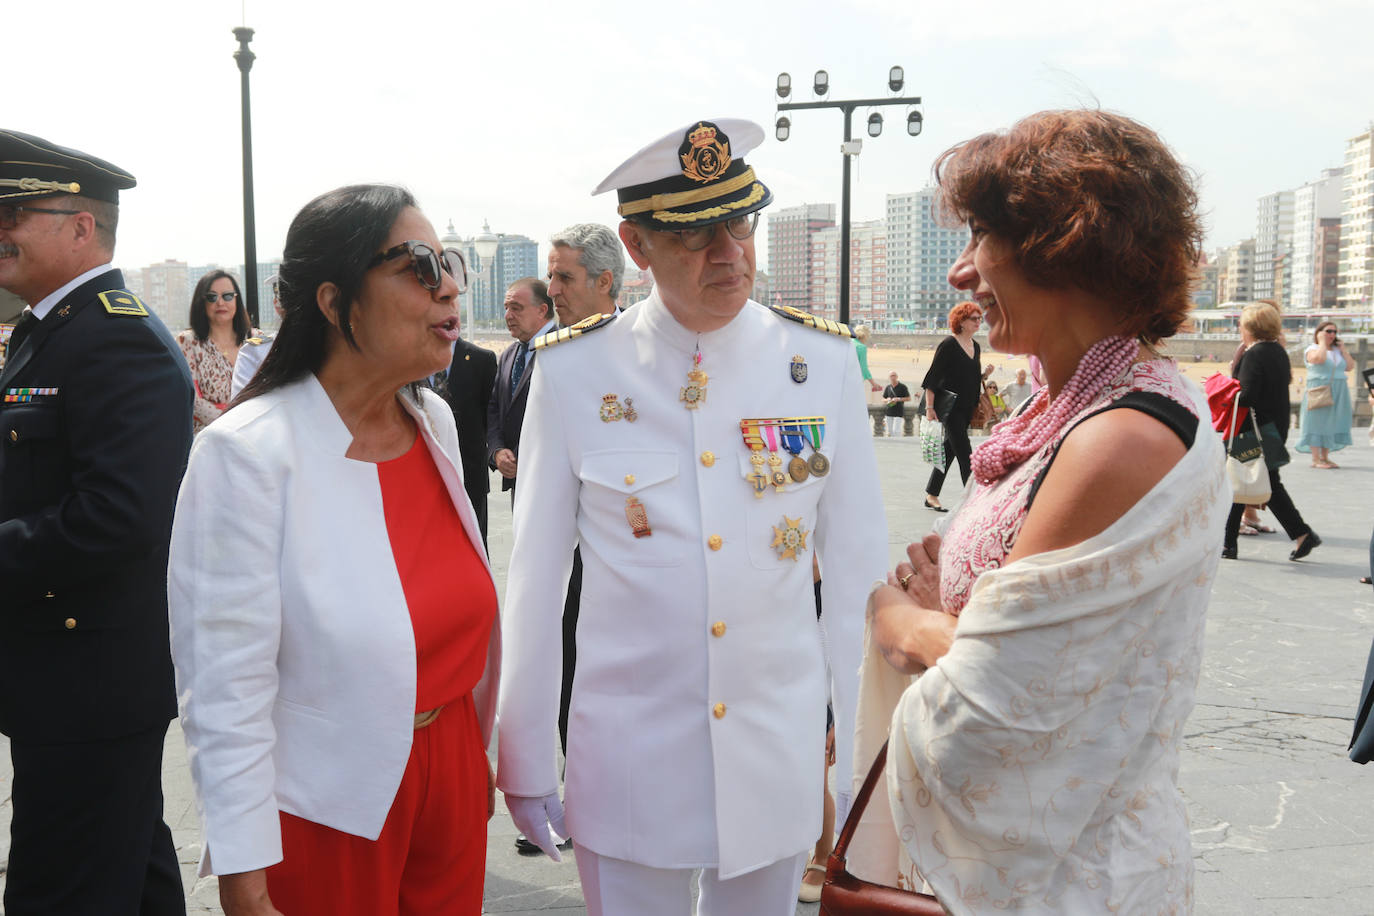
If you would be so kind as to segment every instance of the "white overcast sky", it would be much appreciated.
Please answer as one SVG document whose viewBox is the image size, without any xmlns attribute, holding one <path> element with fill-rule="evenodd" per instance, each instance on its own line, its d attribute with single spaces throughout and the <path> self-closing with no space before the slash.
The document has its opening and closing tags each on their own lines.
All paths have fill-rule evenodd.
<svg viewBox="0 0 1374 916">
<path fill-rule="evenodd" d="M 775 207 L 840 200 L 839 111 L 794 112 L 791 140 L 773 140 L 775 75 L 791 72 L 797 100 L 809 100 L 812 71 L 829 70 L 832 99 L 885 95 L 888 66 L 905 66 L 908 94 L 924 97 L 925 132 L 916 140 L 905 135 L 902 108 L 889 108 L 883 137 L 867 141 L 854 171 L 853 219 L 881 218 L 885 193 L 922 188 L 937 154 L 955 142 L 1044 108 L 1097 105 L 1133 116 L 1155 128 L 1197 174 L 1212 247 L 1253 235 L 1257 197 L 1315 179 L 1322 168 L 1341 165 L 1345 142 L 1374 120 L 1374 4 L 1366 0 L 1152 0 L 994 0 L 936 3 L 907 0 L 765 3 L 744 0 L 439 3 L 135 0 L 126 4 L 73 0 L 57 5 L 9 0 L 3 6 L 5 96 L 0 124 L 101 156 L 136 174 L 140 186 L 124 195 L 117 262 L 130 268 L 169 258 L 236 265 L 242 258 L 240 95 L 231 29 L 243 23 L 257 30 L 251 79 L 259 258 L 278 255 L 291 216 L 313 195 L 348 182 L 389 180 L 410 186 L 441 233 L 450 218 L 463 236 L 477 233 L 485 216 L 494 231 L 526 234 L 540 242 L 571 221 L 616 222 L 614 195 L 588 196 L 602 177 L 640 146 L 695 118 L 748 117 L 766 126 L 768 141 L 746 157 L 775 193 Z"/>
</svg>

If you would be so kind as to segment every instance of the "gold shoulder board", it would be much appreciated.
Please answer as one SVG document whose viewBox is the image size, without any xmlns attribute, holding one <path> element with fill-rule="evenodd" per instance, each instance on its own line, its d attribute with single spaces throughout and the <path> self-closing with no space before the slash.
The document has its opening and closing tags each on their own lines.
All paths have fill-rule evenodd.
<svg viewBox="0 0 1374 916">
<path fill-rule="evenodd" d="M 852 333 L 847 325 L 828 319 L 816 316 L 791 306 L 769 306 L 772 312 L 782 318 L 799 323 L 807 327 L 822 331 L 845 338 L 852 338 Z"/>
<path fill-rule="evenodd" d="M 616 319 L 616 314 L 599 314 L 591 316 L 568 327 L 549 332 L 535 339 L 532 345 L 536 351 L 548 348 L 576 338 L 608 325 Z"/>
<path fill-rule="evenodd" d="M 113 290 L 99 293 L 98 297 L 107 312 L 112 315 L 139 317 L 147 317 L 149 313 L 146 307 L 137 296 L 126 290 Z"/>
</svg>

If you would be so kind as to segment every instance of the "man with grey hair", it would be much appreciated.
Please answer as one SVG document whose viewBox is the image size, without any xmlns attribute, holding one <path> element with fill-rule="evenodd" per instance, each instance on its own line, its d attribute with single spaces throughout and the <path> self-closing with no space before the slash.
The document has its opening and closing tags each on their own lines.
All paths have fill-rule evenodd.
<svg viewBox="0 0 1374 916">
<path fill-rule="evenodd" d="M 567 227 L 552 237 L 548 261 L 548 292 L 554 303 L 560 325 L 568 327 L 599 314 L 615 314 L 618 310 L 615 303 L 624 275 L 624 248 L 618 235 L 608 227 L 594 223 L 578 223 Z M 582 582 L 582 563 L 580 549 L 575 549 L 562 618 L 563 638 L 563 663 L 558 726 L 561 745 L 566 756 L 569 709 L 576 662 L 576 634 Z M 516 846 L 524 853 L 538 853 L 538 847 L 527 841 Z"/>
<path fill-rule="evenodd" d="M 577 223 L 566 228 L 551 238 L 548 260 L 548 292 L 554 303 L 560 325 L 567 327 L 598 314 L 615 314 L 615 302 L 620 290 L 624 273 L 624 250 L 618 235 L 606 226 L 593 223 Z"/>
</svg>

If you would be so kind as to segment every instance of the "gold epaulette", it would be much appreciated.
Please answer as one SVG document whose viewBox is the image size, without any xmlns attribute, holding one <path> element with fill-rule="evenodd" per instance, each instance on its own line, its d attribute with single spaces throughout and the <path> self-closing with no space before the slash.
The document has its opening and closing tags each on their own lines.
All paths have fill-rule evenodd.
<svg viewBox="0 0 1374 916">
<path fill-rule="evenodd" d="M 98 294 L 98 298 L 107 313 L 113 315 L 129 317 L 148 317 L 149 313 L 146 307 L 136 295 L 126 290 L 109 290 Z"/>
<path fill-rule="evenodd" d="M 807 327 L 822 331 L 845 338 L 849 338 L 853 336 L 850 329 L 847 325 L 828 319 L 816 316 L 791 306 L 769 306 L 770 310 L 780 317 L 802 324 Z"/>
<path fill-rule="evenodd" d="M 549 332 L 536 338 L 532 344 L 534 351 L 542 350 L 578 337 L 607 325 L 616 319 L 616 314 L 599 314 L 591 316 L 568 327 Z"/>
</svg>

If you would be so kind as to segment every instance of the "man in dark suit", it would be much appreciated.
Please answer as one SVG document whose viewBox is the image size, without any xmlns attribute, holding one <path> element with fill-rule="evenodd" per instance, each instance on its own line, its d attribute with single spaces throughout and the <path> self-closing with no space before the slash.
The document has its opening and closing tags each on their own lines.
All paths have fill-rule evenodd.
<svg viewBox="0 0 1374 916">
<path fill-rule="evenodd" d="M 118 218 L 118 190 L 134 187 L 134 177 L 104 161 L 18 132 L 0 130 L 0 284 L 30 305 L 15 328 L 0 381 L 0 728 L 10 739 L 14 774 L 12 840 L 4 902 L 8 914 L 184 914 L 184 899 L 175 849 L 162 815 L 161 754 L 169 720 L 177 713 L 168 640 L 166 570 L 172 511 L 191 442 L 192 387 L 186 361 L 162 323 L 131 293 L 111 264 Z"/>
<path fill-rule="evenodd" d="M 485 547 L 487 537 L 487 496 L 489 489 L 487 450 L 488 407 L 497 371 L 497 359 L 492 351 L 461 338 L 456 342 L 450 369 L 433 379 L 433 387 L 450 404 L 457 427 L 465 488 L 476 514 Z"/>
<path fill-rule="evenodd" d="M 487 454 L 489 467 L 502 473 L 502 491 L 510 490 L 513 505 L 519 443 L 534 360 L 534 351 L 530 343 L 535 337 L 555 329 L 554 307 L 543 281 L 530 277 L 514 281 L 507 290 L 505 300 L 505 320 L 515 343 L 504 350 L 500 356 L 496 380 L 488 405 Z"/>
</svg>

